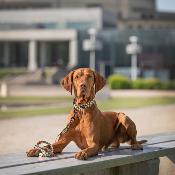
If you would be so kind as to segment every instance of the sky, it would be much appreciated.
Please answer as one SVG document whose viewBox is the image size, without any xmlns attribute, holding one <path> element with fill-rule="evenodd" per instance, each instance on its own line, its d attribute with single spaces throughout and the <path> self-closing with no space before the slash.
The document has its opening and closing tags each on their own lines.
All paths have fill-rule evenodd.
<svg viewBox="0 0 175 175">
<path fill-rule="evenodd" d="M 160 11 L 166 11 L 175 12 L 175 0 L 157 0 L 157 9 Z"/>
</svg>

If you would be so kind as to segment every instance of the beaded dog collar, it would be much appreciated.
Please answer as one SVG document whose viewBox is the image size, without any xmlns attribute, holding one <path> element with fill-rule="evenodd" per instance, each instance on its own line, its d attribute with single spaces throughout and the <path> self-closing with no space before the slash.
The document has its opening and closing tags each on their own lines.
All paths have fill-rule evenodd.
<svg viewBox="0 0 175 175">
<path fill-rule="evenodd" d="M 93 100 L 85 104 L 78 105 L 74 103 L 73 105 L 75 110 L 80 110 L 89 108 L 96 103 L 95 99 L 93 99 Z"/>
</svg>

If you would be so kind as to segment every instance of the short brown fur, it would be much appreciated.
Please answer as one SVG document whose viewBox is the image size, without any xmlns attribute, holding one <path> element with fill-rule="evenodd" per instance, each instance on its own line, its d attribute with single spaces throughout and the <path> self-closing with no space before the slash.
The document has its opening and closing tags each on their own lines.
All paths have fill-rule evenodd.
<svg viewBox="0 0 175 175">
<path fill-rule="evenodd" d="M 101 112 L 96 104 L 88 108 L 82 110 L 78 112 L 78 124 L 74 127 L 69 129 L 67 133 L 60 137 L 56 142 L 52 144 L 55 153 L 59 153 L 73 140 L 82 151 L 75 153 L 75 158 L 83 160 L 87 159 L 89 157 L 97 155 L 99 151 L 100 151 L 109 147 L 118 148 L 121 143 L 127 142 L 131 145 L 131 149 L 142 149 L 142 143 L 147 141 L 137 141 L 136 138 L 137 131 L 134 122 L 127 116 L 123 113 L 109 112 Z M 73 88 L 75 97 L 74 101 L 77 105 L 84 104 L 94 99 L 96 93 L 104 87 L 106 81 L 99 73 L 95 72 L 88 68 L 80 68 L 71 72 L 61 81 L 61 85 L 68 91 L 72 94 Z M 27 152 L 27 156 L 38 156 L 38 149 L 31 149 Z M 73 108 L 68 116 L 68 123 L 74 112 Z"/>
</svg>

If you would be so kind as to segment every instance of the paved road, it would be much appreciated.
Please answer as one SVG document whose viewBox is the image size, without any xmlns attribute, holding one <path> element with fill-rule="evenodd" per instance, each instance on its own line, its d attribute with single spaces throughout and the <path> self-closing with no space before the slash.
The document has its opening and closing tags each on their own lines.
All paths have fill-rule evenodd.
<svg viewBox="0 0 175 175">
<path fill-rule="evenodd" d="M 55 115 L 51 116 L 25 118 L 5 119 L 0 119 L 0 154 L 3 154 L 13 152 L 24 151 L 28 148 L 33 146 L 37 141 L 43 139 L 52 142 L 60 131 L 62 130 L 66 123 L 66 115 Z M 138 131 L 138 135 L 147 135 L 155 133 L 170 132 L 175 132 L 175 103 L 174 105 L 170 105 L 150 107 L 141 108 L 133 109 L 123 109 L 122 111 L 126 113 L 135 121 Z"/>
</svg>

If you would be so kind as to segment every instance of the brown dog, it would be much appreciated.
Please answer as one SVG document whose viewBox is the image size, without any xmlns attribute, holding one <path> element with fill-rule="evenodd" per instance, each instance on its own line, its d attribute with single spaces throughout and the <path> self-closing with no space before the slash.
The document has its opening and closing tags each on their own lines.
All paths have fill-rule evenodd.
<svg viewBox="0 0 175 175">
<path fill-rule="evenodd" d="M 68 122 L 74 114 L 74 108 L 77 112 L 77 117 L 74 126 L 69 128 L 69 130 L 59 138 L 56 142 L 52 144 L 54 153 L 59 153 L 73 140 L 81 150 L 81 151 L 75 154 L 75 158 L 84 160 L 92 156 L 97 155 L 100 150 L 109 146 L 116 148 L 118 148 L 121 143 L 128 142 L 131 146 L 132 149 L 142 149 L 142 143 L 147 141 L 137 141 L 136 138 L 137 131 L 134 122 L 127 116 L 123 113 L 109 112 L 102 112 L 98 109 L 96 104 L 94 100 L 96 93 L 104 87 L 105 83 L 105 79 L 99 74 L 95 72 L 88 68 L 80 68 L 71 72 L 62 80 L 61 85 L 68 91 L 72 94 L 72 89 L 74 89 L 74 96 L 75 94 L 74 103 L 74 107 L 71 111 L 68 117 Z M 35 148 L 28 151 L 27 154 L 29 156 L 37 156 L 39 151 Z"/>
</svg>

